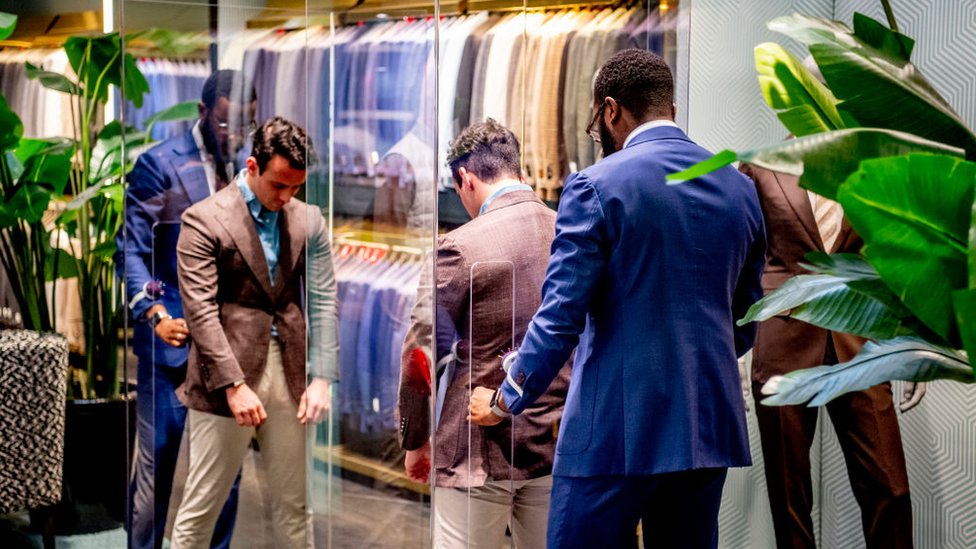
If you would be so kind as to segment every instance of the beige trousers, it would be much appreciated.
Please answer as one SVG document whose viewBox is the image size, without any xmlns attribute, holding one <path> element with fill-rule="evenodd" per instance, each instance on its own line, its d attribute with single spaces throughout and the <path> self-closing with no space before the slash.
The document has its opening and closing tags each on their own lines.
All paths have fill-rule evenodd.
<svg viewBox="0 0 976 549">
<path fill-rule="evenodd" d="M 257 438 L 263 460 L 272 509 L 274 548 L 297 549 L 306 547 L 305 428 L 297 420 L 297 406 L 290 396 L 283 369 L 279 341 L 272 339 L 265 371 L 255 390 L 267 413 L 267 420 L 259 427 L 240 427 L 235 419 L 189 409 L 187 424 L 189 431 L 189 469 L 184 494 L 175 521 L 172 536 L 172 549 L 204 549 L 208 547 L 215 524 L 245 458 L 252 438 Z"/>
<path fill-rule="evenodd" d="M 512 531 L 512 549 L 544 549 L 546 544 L 546 532 L 552 482 L 551 475 L 526 481 L 487 481 L 484 486 L 469 489 L 435 488 L 433 502 L 434 527 L 433 538 L 433 549 L 500 549 L 503 545 L 507 525 Z"/>
</svg>

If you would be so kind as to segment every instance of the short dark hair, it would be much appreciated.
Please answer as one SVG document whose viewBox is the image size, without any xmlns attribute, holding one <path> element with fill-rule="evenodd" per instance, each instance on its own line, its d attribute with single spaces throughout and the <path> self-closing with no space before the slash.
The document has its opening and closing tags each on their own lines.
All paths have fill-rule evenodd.
<svg viewBox="0 0 976 549">
<path fill-rule="evenodd" d="M 222 69 L 211 74 L 207 79 L 204 84 L 201 96 L 201 101 L 207 109 L 212 109 L 220 97 L 226 98 L 230 99 L 232 94 L 235 90 L 235 83 L 239 88 L 242 84 L 242 79 L 240 71 L 226 69 Z"/>
<path fill-rule="evenodd" d="M 296 124 L 281 117 L 276 117 L 261 125 L 254 133 L 253 144 L 251 155 L 256 159 L 259 169 L 259 173 L 263 173 L 271 159 L 275 155 L 279 155 L 288 160 L 290 165 L 293 169 L 305 171 L 314 160 L 314 151 L 311 142 L 303 128 Z"/>
<path fill-rule="evenodd" d="M 491 182 L 506 176 L 519 178 L 521 174 L 520 163 L 520 145 L 513 132 L 493 119 L 489 118 L 483 122 L 478 122 L 467 127 L 451 142 L 447 160 L 454 180 L 460 184 L 460 175 L 459 170 L 463 167 L 483 181 Z"/>
<path fill-rule="evenodd" d="M 636 49 L 628 49 L 616 53 L 601 67 L 595 81 L 593 97 L 596 104 L 601 103 L 610 96 L 639 119 L 644 119 L 647 115 L 664 116 L 670 115 L 674 100 L 674 83 L 671 69 L 661 57 L 649 51 Z"/>
</svg>

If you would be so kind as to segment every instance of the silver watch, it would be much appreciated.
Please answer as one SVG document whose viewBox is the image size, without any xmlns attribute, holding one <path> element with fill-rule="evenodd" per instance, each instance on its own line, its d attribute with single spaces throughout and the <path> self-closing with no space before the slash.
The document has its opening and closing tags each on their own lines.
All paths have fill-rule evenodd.
<svg viewBox="0 0 976 549">
<path fill-rule="evenodd" d="M 512 414 L 502 409 L 498 403 L 501 397 L 501 390 L 497 389 L 493 395 L 490 401 L 490 409 L 492 413 L 498 416 L 503 418 L 507 418 L 512 416 Z"/>
</svg>

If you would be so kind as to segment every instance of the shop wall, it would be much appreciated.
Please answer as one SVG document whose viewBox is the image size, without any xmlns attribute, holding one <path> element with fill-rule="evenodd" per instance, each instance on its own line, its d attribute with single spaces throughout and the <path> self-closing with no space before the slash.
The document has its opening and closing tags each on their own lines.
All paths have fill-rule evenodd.
<svg viewBox="0 0 976 549">
<path fill-rule="evenodd" d="M 781 140 L 785 131 L 763 101 L 756 80 L 752 47 L 764 41 L 776 41 L 802 54 L 798 45 L 764 27 L 769 19 L 794 12 L 831 17 L 849 23 L 857 11 L 882 21 L 886 20 L 879 0 L 688 0 L 681 8 L 689 11 L 687 128 L 691 137 L 710 150 L 745 149 Z M 922 404 L 900 418 L 912 494 L 916 548 L 976 547 L 976 529 L 971 520 L 976 502 L 976 477 L 972 468 L 976 415 L 976 388 L 948 382 L 932 383 Z M 969 125 L 976 128 L 976 66 L 971 55 L 976 49 L 976 0 L 945 1 L 935 0 L 891 0 L 901 30 L 917 40 L 913 60 Z M 815 500 L 814 521 L 818 525 L 820 547 L 864 548 L 859 508 L 851 492 L 846 467 L 833 429 L 824 413 L 820 423 L 821 437 L 812 450 Z M 755 414 L 748 412 L 754 467 L 730 472 L 720 517 L 721 547 L 773 547 L 772 534 Z M 902 383 L 893 386 L 896 401 L 900 398 Z"/>
</svg>

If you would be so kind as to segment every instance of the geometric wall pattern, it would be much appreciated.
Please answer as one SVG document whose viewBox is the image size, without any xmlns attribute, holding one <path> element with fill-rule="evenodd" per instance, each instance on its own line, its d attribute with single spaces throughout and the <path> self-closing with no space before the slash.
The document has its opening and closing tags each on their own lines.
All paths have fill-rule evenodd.
<svg viewBox="0 0 976 549">
<path fill-rule="evenodd" d="M 753 48 L 763 41 L 777 41 L 802 56 L 803 49 L 764 27 L 767 20 L 794 12 L 831 17 L 850 24 L 855 10 L 885 22 L 879 0 L 680 0 L 687 36 L 687 79 L 686 117 L 681 119 L 691 138 L 713 152 L 728 148 L 740 150 L 781 140 L 786 133 L 760 97 L 754 69 Z M 947 382 L 931 383 L 923 403 L 900 418 L 912 495 L 915 546 L 920 549 L 976 547 L 976 387 Z M 912 60 L 971 128 L 976 128 L 976 0 L 891 0 L 901 31 L 917 40 Z M 819 525 L 820 548 L 864 548 L 859 509 L 851 493 L 846 467 L 828 416 L 821 413 L 819 442 L 813 448 L 815 507 L 814 524 Z M 774 547 L 762 466 L 762 457 L 754 413 L 748 413 L 754 466 L 730 471 L 720 513 L 720 547 L 731 549 Z M 901 393 L 901 383 L 893 385 L 896 401 Z"/>
</svg>

